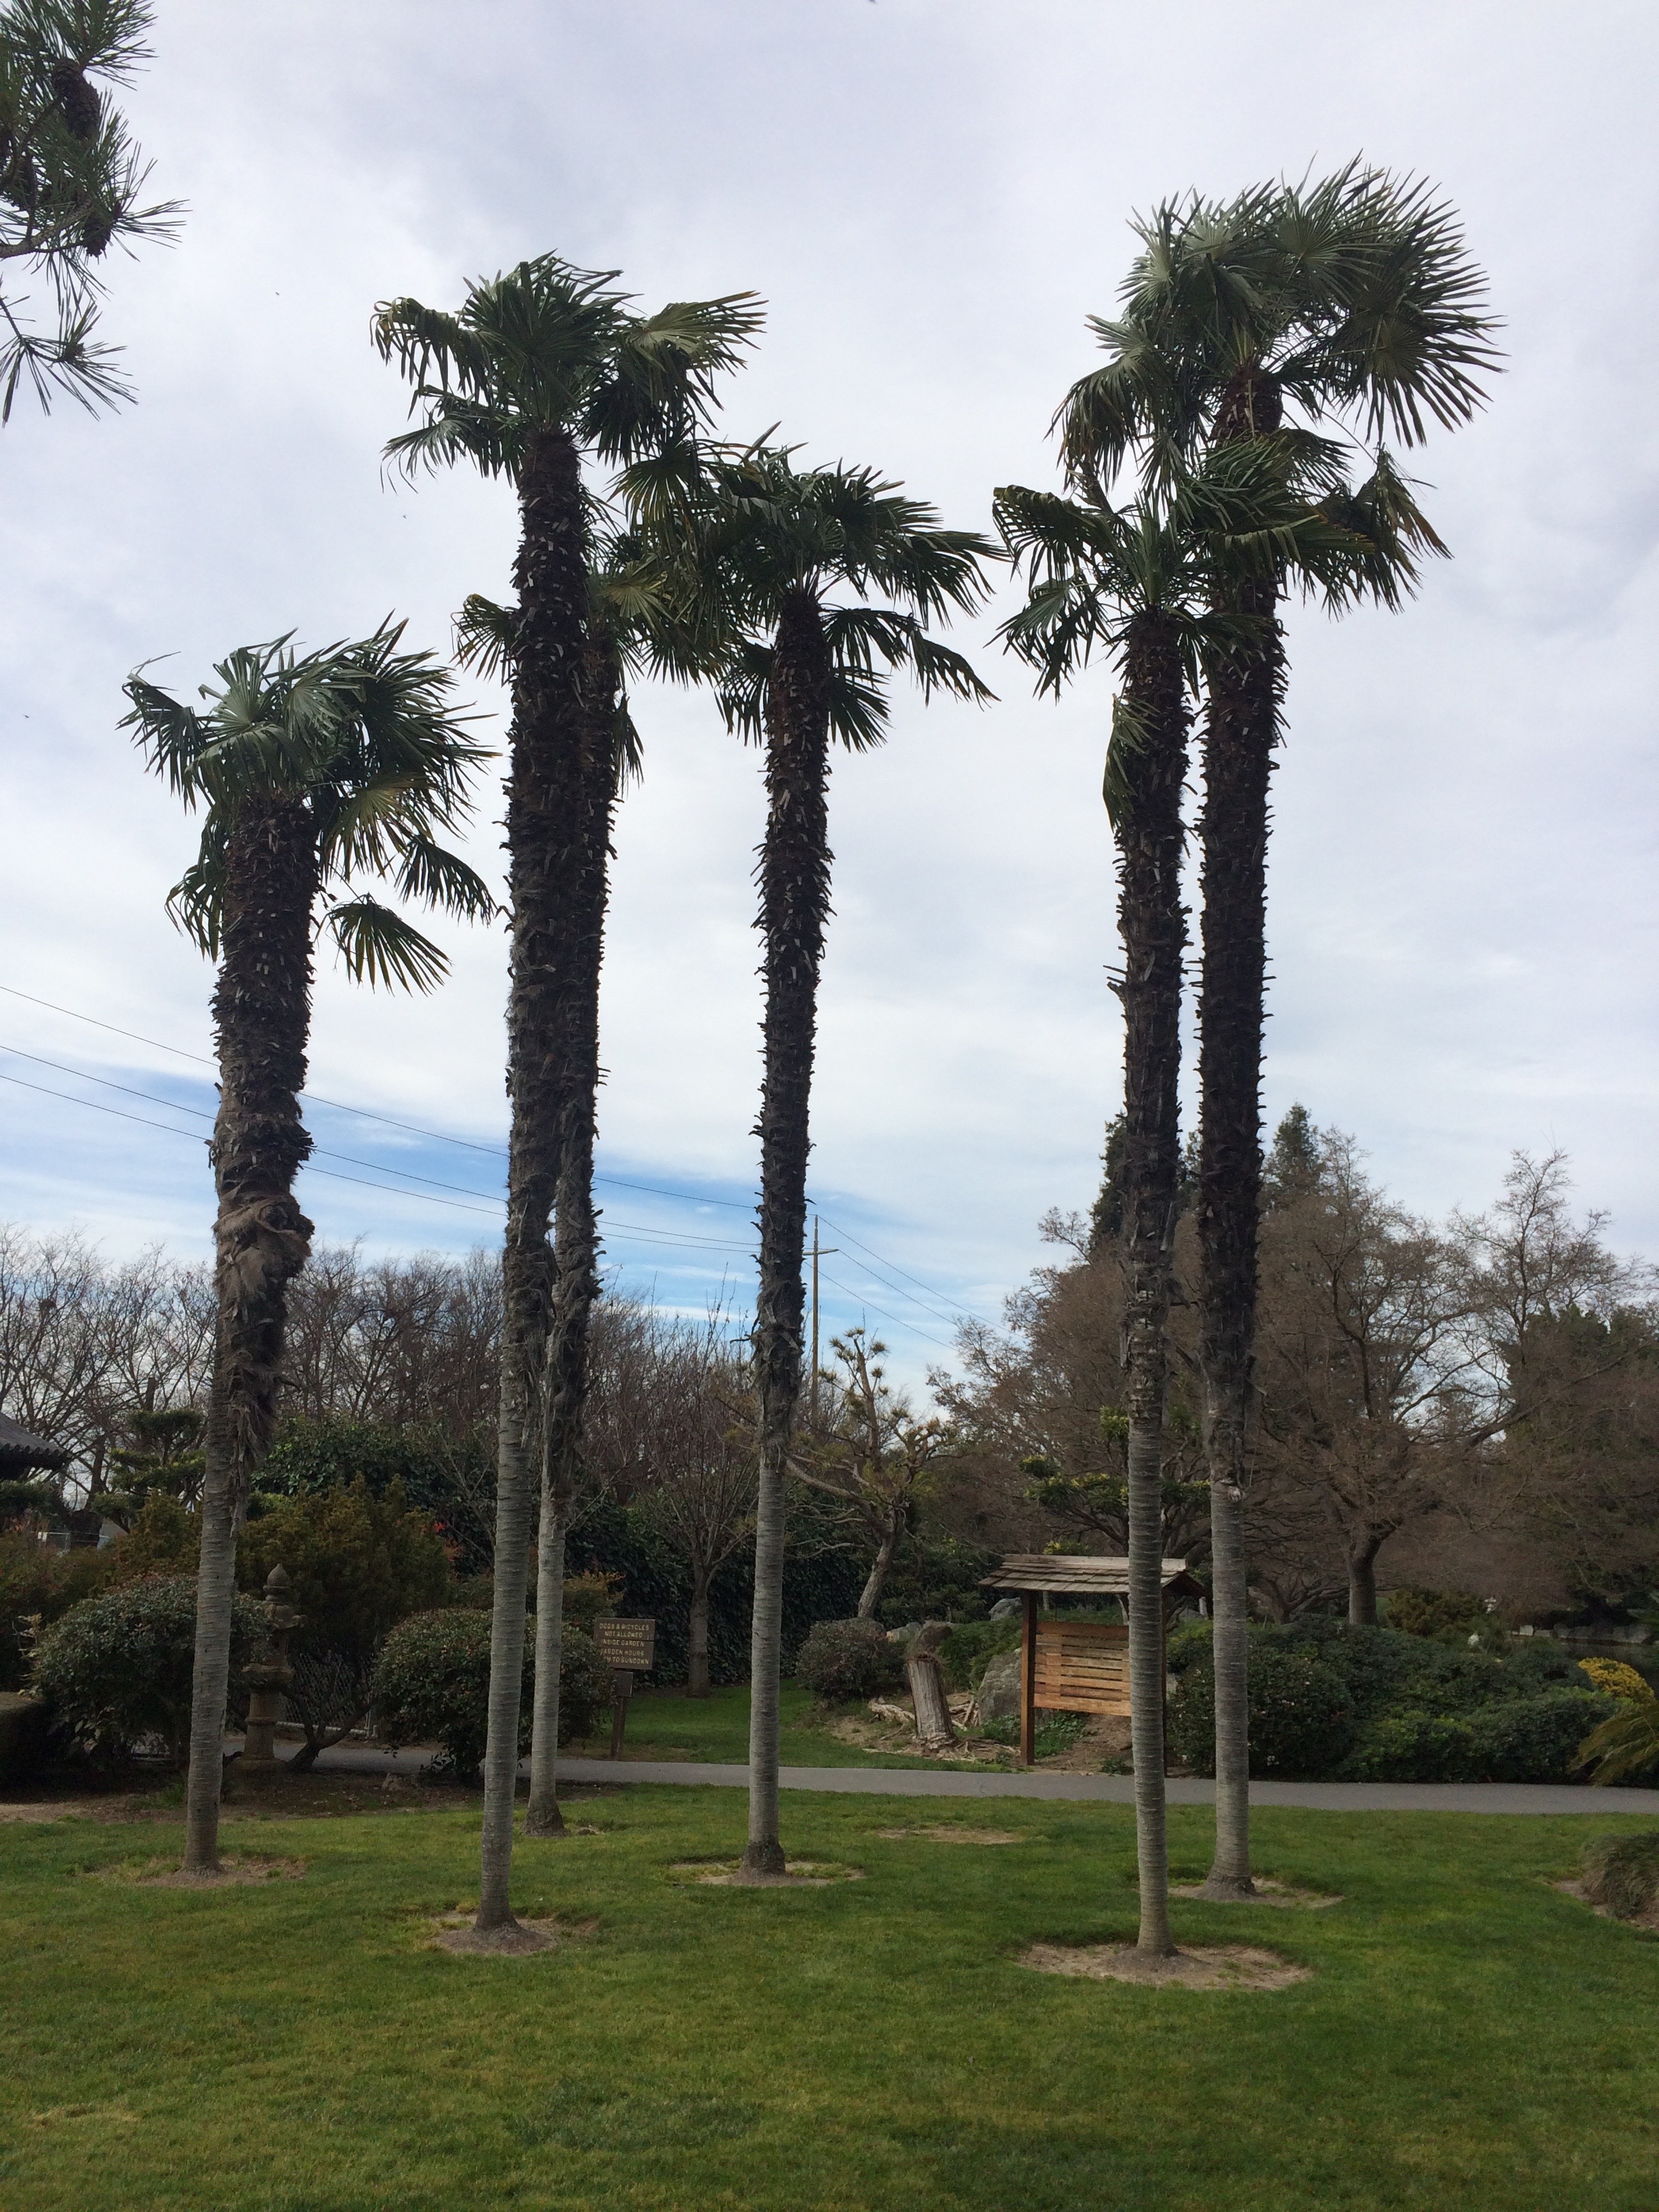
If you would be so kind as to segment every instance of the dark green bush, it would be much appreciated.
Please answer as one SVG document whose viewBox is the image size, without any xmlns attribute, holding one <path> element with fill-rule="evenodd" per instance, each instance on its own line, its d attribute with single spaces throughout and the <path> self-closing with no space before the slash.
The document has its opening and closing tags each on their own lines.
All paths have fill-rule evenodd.
<svg viewBox="0 0 1659 2212">
<path fill-rule="evenodd" d="M 1330 1774 L 1346 1759 L 1355 1740 L 1354 1700 L 1340 1672 L 1308 1650 L 1291 1648 L 1252 1635 L 1249 1658 L 1250 1772 L 1259 1778 L 1319 1778 Z M 1214 1772 L 1214 1683 L 1212 1659 L 1206 1650 L 1190 1658 L 1169 1702 L 1169 1733 L 1171 1749 L 1190 1770 L 1204 1775 Z"/>
<path fill-rule="evenodd" d="M 1469 1720 L 1408 1708 L 1385 1713 L 1371 1722 L 1344 1769 L 1346 1778 L 1364 1781 L 1448 1782 L 1479 1779 L 1473 1729 Z"/>
<path fill-rule="evenodd" d="M 70 1607 L 106 1585 L 111 1578 L 113 1553 L 108 1548 L 81 1547 L 63 1553 L 40 1542 L 32 1533 L 0 1533 L 0 1692 L 22 1689 L 28 1672 L 29 1623 L 37 1618 L 44 1627 L 61 1618 Z"/>
<path fill-rule="evenodd" d="M 1580 1745 L 1607 1712 L 1607 1701 L 1595 1693 L 1564 1689 L 1486 1707 L 1472 1716 L 1471 1725 L 1479 1779 L 1497 1782 L 1565 1783 L 1577 1778 Z"/>
<path fill-rule="evenodd" d="M 42 1700 L 20 1693 L 0 1691 L 0 1788 L 10 1787 L 32 1779 L 47 1762 L 50 1738 L 50 1710 Z"/>
<path fill-rule="evenodd" d="M 1595 1839 L 1586 1848 L 1583 1857 L 1583 1887 L 1589 1899 L 1620 1918 L 1632 1919 L 1646 1915 L 1659 1905 L 1659 1829 Z"/>
<path fill-rule="evenodd" d="M 152 1742 L 174 1758 L 184 1756 L 188 1744 L 196 1621 L 196 1583 L 192 1577 L 152 1577 L 83 1601 L 39 1638 L 32 1685 L 52 1708 L 54 1727 L 59 1735 L 95 1759 L 109 1760 Z M 239 1596 L 233 1602 L 230 1678 L 231 1706 L 246 1702 L 240 1682 L 243 1668 L 267 1650 L 264 1613 L 252 1600 Z"/>
<path fill-rule="evenodd" d="M 987 1620 L 963 1623 L 953 1627 L 939 1645 L 938 1656 L 945 1685 L 951 1690 L 976 1690 L 990 1658 L 1004 1651 L 1019 1647 L 1024 1625 L 1017 1616 L 995 1621 Z"/>
<path fill-rule="evenodd" d="M 897 1688 L 904 1679 L 902 1651 L 874 1620 L 855 1619 L 817 1623 L 807 1634 L 796 1662 L 796 1680 L 828 1703 L 861 1699 Z"/>
<path fill-rule="evenodd" d="M 442 1747 L 436 1766 L 461 1782 L 471 1784 L 480 1772 L 487 1742 L 490 1624 L 488 1614 L 470 1607 L 452 1607 L 414 1615 L 394 1626 L 382 1647 L 369 1687 L 378 1735 L 392 1746 L 434 1741 Z M 559 1741 L 587 1735 L 611 1698 L 610 1671 L 599 1659 L 590 1638 L 575 1627 L 566 1627 L 562 1640 Z M 534 1673 L 534 1617 L 526 1623 L 520 1726 L 520 1753 L 527 1752 L 531 1740 Z"/>
<path fill-rule="evenodd" d="M 1170 1630 L 1166 1644 L 1166 1669 L 1172 1676 L 1179 1677 L 1194 1664 L 1207 1661 L 1212 1651 L 1212 1624 L 1207 1618 L 1190 1617 L 1182 1620 Z"/>
<path fill-rule="evenodd" d="M 1469 1591 L 1403 1588 L 1389 1592 L 1383 1603 L 1389 1627 L 1422 1638 L 1462 1628 L 1466 1633 L 1486 1616 L 1482 1599 Z"/>
<path fill-rule="evenodd" d="M 1001 1554 L 923 1528 L 912 1529 L 901 1540 L 877 1610 L 883 1626 L 891 1627 L 930 1619 L 964 1622 L 985 1620 L 996 1594 L 981 1589 L 981 1579 L 1001 1565 Z"/>
</svg>

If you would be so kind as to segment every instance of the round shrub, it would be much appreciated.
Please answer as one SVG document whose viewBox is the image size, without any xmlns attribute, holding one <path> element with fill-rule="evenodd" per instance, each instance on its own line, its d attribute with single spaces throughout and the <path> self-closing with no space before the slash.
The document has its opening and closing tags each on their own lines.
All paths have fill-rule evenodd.
<svg viewBox="0 0 1659 2212">
<path fill-rule="evenodd" d="M 1473 1726 L 1468 1719 L 1410 1708 L 1383 1714 L 1365 1730 L 1346 1769 L 1346 1777 L 1363 1781 L 1446 1782 L 1479 1780 Z"/>
<path fill-rule="evenodd" d="M 900 1650 L 874 1620 L 855 1619 L 819 1622 L 813 1626 L 802 1644 L 796 1665 L 796 1679 L 826 1703 L 864 1699 L 898 1687 L 903 1680 L 903 1662 Z"/>
<path fill-rule="evenodd" d="M 1257 1778 L 1317 1779 L 1328 1776 L 1346 1758 L 1355 1737 L 1354 1701 L 1338 1672 L 1310 1652 L 1252 1638 L 1249 1658 L 1250 1771 Z M 1169 1703 L 1170 1747 L 1189 1769 L 1202 1775 L 1214 1772 L 1214 1677 L 1212 1655 L 1206 1651 L 1189 1661 Z"/>
<path fill-rule="evenodd" d="M 1595 1692 L 1561 1690 L 1486 1707 L 1469 1717 L 1479 1779 L 1498 1782 L 1564 1783 L 1578 1778 L 1580 1748 L 1586 1737 L 1608 1713 L 1608 1703 Z"/>
<path fill-rule="evenodd" d="M 195 1639 L 197 1584 L 191 1576 L 152 1577 L 81 1601 L 41 1636 L 36 1649 L 33 1687 L 52 1706 L 57 1729 L 92 1756 L 107 1759 L 152 1743 L 175 1758 L 184 1757 L 188 1746 Z M 261 1607 L 240 1595 L 233 1601 L 229 1689 L 233 1704 L 239 1700 L 242 1669 L 267 1650 L 266 1622 Z"/>
<path fill-rule="evenodd" d="M 465 1783 L 475 1781 L 482 1767 L 487 1741 L 491 1623 L 489 1615 L 469 1607 L 453 1607 L 411 1616 L 390 1632 L 376 1663 L 370 1692 L 379 1736 L 394 1747 L 412 1742 L 435 1742 L 442 1747 L 439 1767 Z M 568 1626 L 562 1635 L 559 1742 L 588 1734 L 611 1696 L 610 1671 L 599 1658 L 590 1637 Z M 520 1705 L 520 1752 L 527 1753 L 531 1741 L 534 1678 L 534 1617 L 526 1622 Z"/>
<path fill-rule="evenodd" d="M 1389 1592 L 1384 1601 L 1388 1626 L 1406 1633 L 1425 1637 L 1461 1630 L 1466 1633 L 1486 1615 L 1483 1601 L 1474 1593 L 1455 1589 L 1447 1590 L 1422 1588 L 1400 1588 Z"/>
<path fill-rule="evenodd" d="M 1659 1904 L 1659 1830 L 1598 1838 L 1587 1846 L 1583 1856 L 1583 1887 L 1586 1897 L 1621 1919 L 1634 1919 L 1650 1915 Z"/>
</svg>

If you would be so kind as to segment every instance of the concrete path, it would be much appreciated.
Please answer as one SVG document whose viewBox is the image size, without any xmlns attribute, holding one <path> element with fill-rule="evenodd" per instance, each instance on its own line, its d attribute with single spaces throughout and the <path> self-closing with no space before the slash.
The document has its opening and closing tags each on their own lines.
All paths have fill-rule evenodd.
<svg viewBox="0 0 1659 2212">
<path fill-rule="evenodd" d="M 1417 1784 L 1255 1782 L 1250 1791 L 1254 1805 L 1352 1812 L 1373 1810 L 1604 1817 L 1610 1814 L 1659 1816 L 1659 1790 L 1520 1784 Z M 1046 1771 L 955 1771 L 936 1769 L 816 1768 L 785 1766 L 779 1772 L 783 1790 L 933 1798 L 1019 1798 L 1131 1804 L 1132 1778 Z M 560 1781 L 573 1784 L 619 1784 L 747 1788 L 747 1768 L 738 1764 L 569 1758 L 560 1760 Z M 369 1774 L 416 1774 L 431 1754 L 416 1749 L 394 1753 L 343 1747 L 320 1755 L 319 1765 Z M 1166 1786 L 1170 1804 L 1208 1805 L 1213 1802 L 1213 1784 L 1204 1780 L 1172 1778 Z"/>
</svg>

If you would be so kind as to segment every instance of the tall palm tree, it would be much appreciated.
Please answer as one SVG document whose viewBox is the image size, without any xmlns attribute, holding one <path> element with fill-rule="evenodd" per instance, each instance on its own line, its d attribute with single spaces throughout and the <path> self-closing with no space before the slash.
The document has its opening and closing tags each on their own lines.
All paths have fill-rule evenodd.
<svg viewBox="0 0 1659 2212">
<path fill-rule="evenodd" d="M 672 305 L 644 317 L 611 285 L 616 272 L 586 272 L 548 254 L 472 287 L 456 314 L 402 298 L 376 310 L 376 344 L 412 381 L 415 427 L 389 441 L 388 456 L 409 473 L 464 460 L 514 483 L 520 511 L 511 641 L 512 710 L 507 819 L 512 942 L 507 1079 L 511 1109 L 495 1583 L 479 1932 L 513 1929 L 509 1896 L 532 1478 L 556 1483 L 579 1443 L 586 1331 L 596 1283 L 590 1166 L 597 1079 L 597 995 L 616 780 L 614 738 L 594 661 L 590 581 L 592 496 L 583 483 L 584 461 L 629 461 L 692 434 L 711 415 L 714 377 L 738 364 L 761 319 L 751 295 Z M 548 1239 L 556 1208 L 561 1228 L 556 1253 Z"/>
<path fill-rule="evenodd" d="M 1124 1012 L 1124 1108 L 1116 1131 L 1124 1272 L 1131 1703 L 1139 1887 L 1139 1950 L 1153 1958 L 1170 1955 L 1164 1776 L 1162 1475 L 1174 1245 L 1182 1176 L 1178 1096 L 1182 957 L 1187 927 L 1180 887 L 1184 836 L 1182 806 L 1193 696 L 1206 652 L 1246 641 L 1249 621 L 1212 607 L 1219 574 L 1269 571 L 1291 547 L 1301 562 L 1339 577 L 1354 556 L 1348 532 L 1328 517 L 1301 485 L 1273 448 L 1258 441 L 1224 449 L 1164 498 L 1145 495 L 1127 512 L 1115 509 L 1095 481 L 1077 501 L 1010 485 L 996 493 L 997 520 L 1011 555 L 1030 579 L 1028 601 L 1000 633 L 1038 672 L 1038 690 L 1057 695 L 1099 646 L 1119 661 L 1122 687 L 1115 706 L 1103 794 L 1116 846 L 1122 969 L 1114 985 Z"/>
<path fill-rule="evenodd" d="M 1373 475 L 1353 500 L 1352 520 L 1373 548 L 1342 600 L 1367 594 L 1393 607 L 1413 587 L 1419 554 L 1444 551 L 1380 442 L 1386 433 L 1405 447 L 1470 418 L 1497 361 L 1481 273 L 1468 255 L 1455 213 L 1425 184 L 1353 164 L 1309 186 L 1258 186 L 1231 202 L 1167 204 L 1139 227 L 1143 246 L 1123 289 L 1121 316 L 1094 322 L 1109 361 L 1074 386 L 1060 415 L 1069 466 L 1107 479 L 1133 453 L 1152 484 L 1170 483 L 1207 447 L 1276 436 L 1289 451 L 1316 445 L 1321 424 L 1353 431 L 1375 447 Z M 1200 999 L 1200 1339 L 1212 1508 L 1217 1724 L 1217 1853 L 1206 1893 L 1222 1898 L 1251 1894 L 1243 1507 L 1248 1465 L 1261 1173 L 1260 1090 L 1266 977 L 1265 909 L 1269 781 L 1287 675 L 1277 608 L 1287 580 L 1284 571 L 1218 580 L 1215 605 L 1249 620 L 1250 634 L 1208 659 L 1202 822 L 1203 980 Z"/>
<path fill-rule="evenodd" d="M 468 772 L 487 756 L 450 704 L 451 673 L 426 654 L 399 652 L 403 625 L 386 623 L 371 639 L 301 657 L 284 640 L 233 653 L 191 708 L 137 672 L 125 686 L 131 708 L 122 723 L 188 808 L 205 813 L 198 855 L 168 898 L 174 920 L 220 967 L 214 996 L 221 1100 L 210 1147 L 218 1202 L 215 1234 L 217 1322 L 207 1420 L 186 1829 L 185 1869 L 206 1873 L 216 1868 L 237 1524 L 273 1427 L 286 1318 L 286 1285 L 307 1261 L 313 1227 L 294 1197 L 295 1177 L 312 1149 L 299 1109 L 308 1050 L 315 930 L 330 932 L 353 979 L 428 991 L 447 970 L 444 954 L 396 911 L 355 889 L 362 878 L 392 876 L 399 895 L 467 918 L 488 917 L 494 907 L 481 878 L 436 841 L 466 816 Z"/>
<path fill-rule="evenodd" d="M 660 665 L 680 676 L 721 669 L 720 702 L 729 728 L 764 746 L 768 818 L 758 870 L 764 995 L 760 1245 L 754 1348 L 758 1415 L 755 1589 L 752 1628 L 749 1835 L 740 1871 L 752 1880 L 783 1873 L 778 1805 L 779 1686 L 786 1481 L 801 1381 L 806 1183 L 817 991 L 831 887 L 827 797 L 832 739 L 857 752 L 880 743 L 890 709 L 884 672 L 908 666 L 923 689 L 981 701 L 990 696 L 963 657 L 928 636 L 927 624 L 981 604 L 988 541 L 939 526 L 935 510 L 865 467 L 796 468 L 791 450 L 761 441 L 746 449 L 672 454 L 660 470 L 631 470 L 623 482 L 647 541 L 678 574 L 665 586 L 672 614 L 657 632 Z"/>
</svg>

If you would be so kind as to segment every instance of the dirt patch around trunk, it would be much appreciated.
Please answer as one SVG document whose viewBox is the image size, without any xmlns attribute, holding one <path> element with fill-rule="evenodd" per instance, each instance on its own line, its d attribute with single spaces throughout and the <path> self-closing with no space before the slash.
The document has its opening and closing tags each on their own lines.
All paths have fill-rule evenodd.
<svg viewBox="0 0 1659 2212">
<path fill-rule="evenodd" d="M 1639 1914 L 1626 1917 L 1613 1912 L 1610 1907 L 1595 1901 L 1589 1896 L 1585 1884 L 1577 1879 L 1556 1881 L 1552 1887 L 1583 1904 L 1598 1917 L 1620 1926 L 1651 1933 L 1659 1933 L 1659 1899 Z"/>
<path fill-rule="evenodd" d="M 790 1859 L 783 1874 L 744 1874 L 738 1861 L 693 1861 L 675 1863 L 668 1869 L 671 1878 L 685 1884 L 752 1888 L 828 1887 L 839 1882 L 864 1879 L 863 1869 L 837 1863 Z"/>
<path fill-rule="evenodd" d="M 1021 1832 L 955 1825 L 942 1825 L 887 1828 L 875 1832 L 882 1839 L 897 1841 L 920 1840 L 944 1844 L 987 1845 L 1016 1844 L 1027 1839 Z"/>
<path fill-rule="evenodd" d="M 189 1872 L 168 1860 L 159 1858 L 140 1863 L 128 1863 L 97 1869 L 97 1878 L 144 1886 L 207 1890 L 263 1884 L 271 1881 L 300 1878 L 307 1871 L 308 1862 L 297 1858 L 264 1857 L 226 1854 L 216 1871 L 200 1874 Z"/>
<path fill-rule="evenodd" d="M 1259 1875 L 1255 1878 L 1255 1896 L 1242 1898 L 1206 1898 L 1202 1884 L 1171 1884 L 1170 1896 L 1210 1903 L 1266 1905 L 1295 1909 L 1325 1910 L 1343 1902 L 1340 1894 L 1327 1894 L 1287 1884 L 1273 1878 Z"/>
<path fill-rule="evenodd" d="M 554 1917 L 525 1917 L 505 1928 L 479 1933 L 472 1924 L 473 1915 L 462 1911 L 441 1916 L 434 1923 L 433 1947 L 459 1955 L 500 1957 L 526 1957 L 568 1947 L 573 1943 L 590 1939 L 598 1930 L 598 1920 L 571 1923 Z"/>
<path fill-rule="evenodd" d="M 1202 1990 L 1275 1990 L 1311 1978 L 1311 1970 L 1266 1948 L 1247 1946 L 1189 1946 L 1166 1958 L 1150 1957 L 1127 1945 L 1065 1946 L 1039 1943 L 1030 1946 L 1019 1956 L 1019 1963 L 1034 1971 L 1063 1976 Z"/>
</svg>

